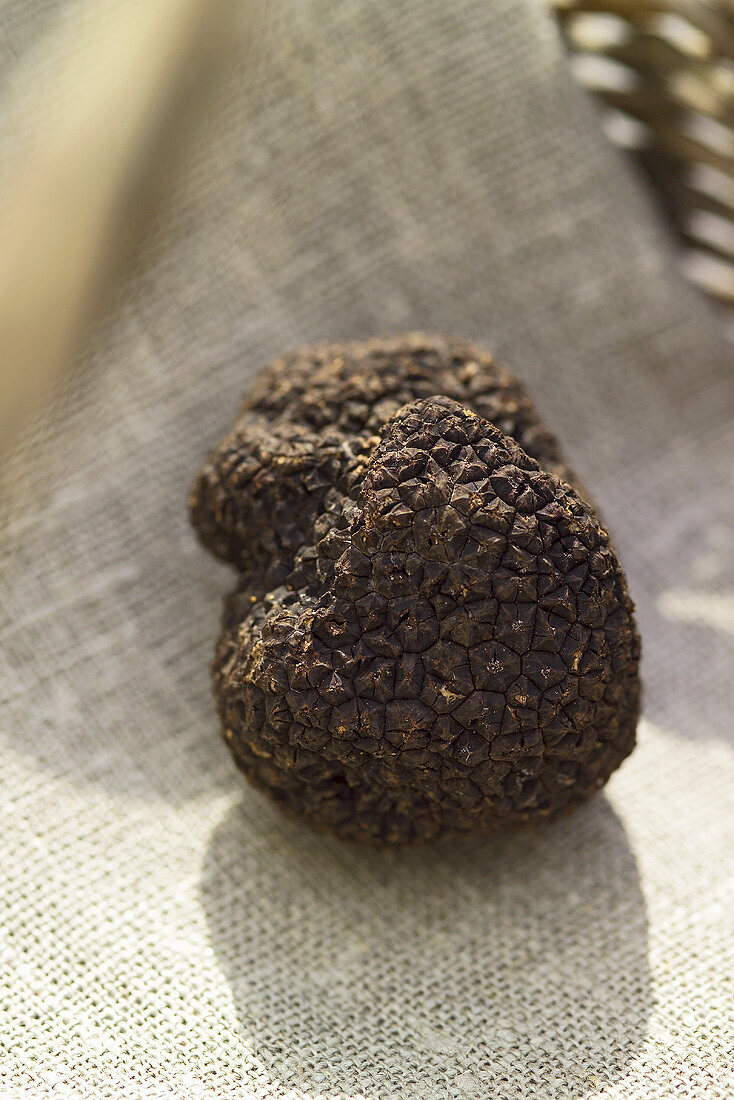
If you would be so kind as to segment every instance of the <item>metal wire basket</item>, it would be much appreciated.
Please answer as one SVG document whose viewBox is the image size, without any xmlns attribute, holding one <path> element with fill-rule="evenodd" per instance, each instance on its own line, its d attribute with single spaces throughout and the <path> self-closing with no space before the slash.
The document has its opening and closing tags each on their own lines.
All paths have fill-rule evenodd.
<svg viewBox="0 0 734 1100">
<path fill-rule="evenodd" d="M 734 0 L 549 0 L 559 16 L 577 78 L 604 103 L 604 125 L 611 139 L 633 153 L 643 167 L 683 241 L 683 267 L 690 279 L 727 309 L 730 321 L 734 316 Z"/>
</svg>

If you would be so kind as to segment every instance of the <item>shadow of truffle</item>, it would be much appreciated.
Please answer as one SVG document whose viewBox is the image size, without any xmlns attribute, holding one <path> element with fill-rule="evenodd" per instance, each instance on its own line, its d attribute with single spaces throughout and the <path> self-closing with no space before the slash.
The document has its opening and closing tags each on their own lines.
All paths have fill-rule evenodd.
<svg viewBox="0 0 734 1100">
<path fill-rule="evenodd" d="M 651 1007 L 646 914 L 637 868 L 621 823 L 602 796 L 567 820 L 534 832 L 392 852 L 360 848 L 317 835 L 286 819 L 255 796 L 232 809 L 213 833 L 204 863 L 201 891 L 214 949 L 230 984 L 243 1031 L 274 1086 L 310 1098 L 420 1098 L 490 1095 L 506 1100 L 580 1097 L 617 1078 L 642 1044 Z"/>
</svg>

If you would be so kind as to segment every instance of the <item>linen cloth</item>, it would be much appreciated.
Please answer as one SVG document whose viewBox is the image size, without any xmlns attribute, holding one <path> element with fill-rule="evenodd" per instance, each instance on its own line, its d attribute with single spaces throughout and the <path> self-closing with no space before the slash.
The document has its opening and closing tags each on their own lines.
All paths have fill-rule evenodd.
<svg viewBox="0 0 734 1100">
<path fill-rule="evenodd" d="M 669 241 L 633 172 L 606 143 L 593 107 L 571 81 L 554 24 L 538 0 L 395 0 L 387 6 L 360 0 L 273 0 L 259 13 L 252 50 L 103 325 L 62 393 L 6 463 L 0 549 L 0 667 L 1 803 L 0 1093 L 1 1097 L 200 1098 L 442 1098 L 728 1098 L 734 1094 L 734 784 L 733 703 L 734 369 L 716 318 L 674 272 Z M 599 505 L 627 570 L 644 644 L 645 711 L 638 748 L 601 795 L 563 823 L 516 835 L 391 852 L 364 850 L 310 833 L 244 784 L 219 738 L 207 673 L 223 595 L 234 579 L 197 547 L 186 518 L 186 488 L 206 450 L 229 427 L 236 403 L 259 365 L 298 343 L 416 328 L 450 331 L 486 344 L 522 378 Z M 58 5 L 19 0 L 4 6 L 2 89 Z"/>
</svg>

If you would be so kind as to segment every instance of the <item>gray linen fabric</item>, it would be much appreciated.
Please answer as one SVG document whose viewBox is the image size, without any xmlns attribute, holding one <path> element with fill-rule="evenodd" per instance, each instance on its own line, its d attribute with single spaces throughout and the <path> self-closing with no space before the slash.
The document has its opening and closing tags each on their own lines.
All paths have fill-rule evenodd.
<svg viewBox="0 0 734 1100">
<path fill-rule="evenodd" d="M 249 70 L 233 81 L 221 112 L 123 288 L 116 308 L 56 403 L 6 463 L 0 566 L 1 807 L 0 1094 L 4 1097 L 360 1098 L 730 1098 L 734 1093 L 734 825 L 733 678 L 734 369 L 712 313 L 674 274 L 667 240 L 627 167 L 606 144 L 594 113 L 568 76 L 554 25 L 537 0 L 391 0 L 271 0 L 261 17 Z M 239 781 L 218 735 L 206 670 L 229 574 L 199 550 L 187 526 L 184 495 L 203 453 L 229 425 L 235 403 L 259 364 L 296 343 L 409 328 L 445 329 L 487 344 L 523 378 L 604 512 L 626 566 L 643 636 L 646 703 L 638 749 L 598 799 L 564 822 L 537 832 L 413 851 L 371 852 L 309 833 Z M 18 0 L 5 6 L 3 87 L 55 4 Z"/>
</svg>

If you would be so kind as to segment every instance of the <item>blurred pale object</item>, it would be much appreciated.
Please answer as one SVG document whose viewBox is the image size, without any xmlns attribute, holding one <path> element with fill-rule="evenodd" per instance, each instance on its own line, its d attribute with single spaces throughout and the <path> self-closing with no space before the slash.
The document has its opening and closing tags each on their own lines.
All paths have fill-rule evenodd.
<svg viewBox="0 0 734 1100">
<path fill-rule="evenodd" d="M 633 154 L 646 173 L 681 240 L 683 273 L 721 306 L 730 335 L 734 335 L 734 0 L 549 0 L 558 13 L 572 56 L 574 74 L 604 104 L 603 123 L 610 139 Z"/>
<path fill-rule="evenodd" d="M 0 450 L 50 390 L 70 357 L 126 241 L 139 228 L 152 203 L 139 201 L 141 192 L 149 196 L 172 144 L 186 133 L 190 109 L 205 101 L 215 76 L 220 79 L 244 38 L 249 3 L 232 0 L 116 0 L 115 4 L 91 0 L 70 7 L 19 75 L 2 148 L 0 230 Z"/>
</svg>

